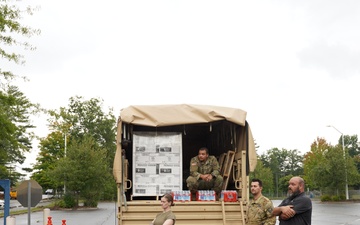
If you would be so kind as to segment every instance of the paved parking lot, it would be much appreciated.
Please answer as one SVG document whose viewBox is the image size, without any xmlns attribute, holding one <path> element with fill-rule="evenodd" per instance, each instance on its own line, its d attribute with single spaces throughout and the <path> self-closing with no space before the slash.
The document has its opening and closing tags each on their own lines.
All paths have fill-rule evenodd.
<svg viewBox="0 0 360 225">
<path fill-rule="evenodd" d="M 312 221 L 312 225 L 360 225 L 360 203 L 353 203 L 355 202 L 347 203 L 340 202 L 336 203 L 323 203 L 319 201 L 313 201 Z M 274 207 L 275 206 L 279 205 L 281 201 L 279 200 L 273 200 Z"/>
<path fill-rule="evenodd" d="M 319 201 L 313 201 L 313 206 L 312 225 L 360 225 L 360 203 L 323 203 Z M 104 202 L 98 204 L 98 209 L 74 210 L 51 211 L 51 215 L 53 218 L 53 224 L 61 224 L 61 220 L 65 219 L 67 220 L 66 225 L 73 225 L 83 224 L 90 225 L 117 225 L 116 214 L 116 206 L 114 202 Z M 31 213 L 31 224 L 38 224 L 42 225 L 43 217 L 43 212 Z M 28 225 L 28 215 L 25 214 L 15 216 L 16 220 L 16 225 Z M 280 204 L 281 200 L 273 200 L 274 206 Z M 3 218 L 0 218 L 0 225 L 3 225 Z M 16 210 L 14 208 L 10 210 Z"/>
<path fill-rule="evenodd" d="M 100 202 L 97 209 L 64 210 L 56 210 L 50 211 L 50 215 L 52 218 L 52 224 L 62 225 L 62 220 L 66 220 L 66 225 L 77 225 L 81 224 L 92 225 L 117 225 L 116 214 L 116 207 L 115 202 Z M 30 218 L 31 224 L 43 225 L 44 215 L 43 211 L 31 213 Z M 16 225 L 28 225 L 28 214 L 23 214 L 14 216 L 16 221 Z M 4 225 L 4 218 L 0 218 L 0 225 Z M 23 207 L 20 208 L 24 209 Z"/>
</svg>

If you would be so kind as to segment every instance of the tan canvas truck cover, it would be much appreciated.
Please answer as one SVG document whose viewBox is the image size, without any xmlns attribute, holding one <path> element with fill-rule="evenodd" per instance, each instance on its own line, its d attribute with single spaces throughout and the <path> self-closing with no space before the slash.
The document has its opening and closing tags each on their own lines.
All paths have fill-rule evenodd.
<svg viewBox="0 0 360 225">
<path fill-rule="evenodd" d="M 130 106 L 121 110 L 119 120 L 118 118 L 117 137 L 117 146 L 113 168 L 113 173 L 117 184 L 122 183 L 122 154 L 121 143 L 122 139 L 121 135 L 123 132 L 121 123 L 152 127 L 159 127 L 179 125 L 193 124 L 210 123 L 225 120 L 244 127 L 246 130 L 247 142 L 247 146 L 244 146 L 244 143 L 239 143 L 238 149 L 243 149 L 247 148 L 248 165 L 249 171 L 253 171 L 256 166 L 257 159 L 254 142 L 250 127 L 246 121 L 246 112 L 240 109 L 225 107 L 202 105 L 181 104 L 179 105 L 142 105 Z"/>
</svg>

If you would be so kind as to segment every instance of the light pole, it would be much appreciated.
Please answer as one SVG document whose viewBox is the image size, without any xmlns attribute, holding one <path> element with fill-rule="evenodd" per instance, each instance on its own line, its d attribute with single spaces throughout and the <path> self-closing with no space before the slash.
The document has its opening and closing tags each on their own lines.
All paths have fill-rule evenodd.
<svg viewBox="0 0 360 225">
<path fill-rule="evenodd" d="M 64 137 L 65 135 L 64 140 L 64 157 L 66 157 L 67 143 L 67 136 L 65 132 Z M 66 188 L 65 179 L 64 182 L 64 194 L 66 194 Z"/>
<path fill-rule="evenodd" d="M 345 151 L 344 138 L 344 134 L 335 127 L 331 125 L 327 125 L 327 127 L 331 127 L 335 129 L 335 130 L 341 134 L 342 139 L 342 143 L 343 155 L 345 162 L 345 188 L 346 196 L 346 200 L 349 200 L 348 184 L 347 175 L 346 157 Z"/>
</svg>

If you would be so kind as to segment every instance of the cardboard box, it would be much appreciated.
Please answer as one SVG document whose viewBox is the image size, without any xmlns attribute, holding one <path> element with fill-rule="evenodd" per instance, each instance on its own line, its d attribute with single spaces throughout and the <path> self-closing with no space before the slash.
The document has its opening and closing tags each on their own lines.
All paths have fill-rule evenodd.
<svg viewBox="0 0 360 225">
<path fill-rule="evenodd" d="M 238 191 L 232 190 L 223 190 L 221 193 L 221 199 L 226 202 L 236 202 L 238 197 L 237 192 Z"/>
</svg>

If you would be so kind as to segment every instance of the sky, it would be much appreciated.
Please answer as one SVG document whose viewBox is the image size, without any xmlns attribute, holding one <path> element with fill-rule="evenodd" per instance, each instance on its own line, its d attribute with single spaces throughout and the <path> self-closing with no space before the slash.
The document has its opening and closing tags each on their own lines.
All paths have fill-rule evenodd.
<svg viewBox="0 0 360 225">
<path fill-rule="evenodd" d="M 113 108 L 117 117 L 121 109 L 131 105 L 176 104 L 192 104 L 213 105 L 244 109 L 247 113 L 247 119 L 261 154 L 272 148 L 296 149 L 303 153 L 310 151 L 310 146 L 319 136 L 336 145 L 342 132 L 346 135 L 360 135 L 360 109 L 359 105 L 360 83 L 360 1 L 306 0 L 294 1 L 260 0 L 256 1 L 170 0 L 140 0 L 124 1 L 106 0 L 98 1 L 88 0 L 64 1 L 32 0 L 16 3 L 39 7 L 34 15 L 24 18 L 24 24 L 41 30 L 41 34 L 28 39 L 38 50 L 23 52 L 27 63 L 22 66 L 11 65 L 12 71 L 27 77 L 29 82 L 17 81 L 20 88 L 30 100 L 47 109 L 57 109 L 68 106 L 70 96 L 82 96 L 86 99 L 97 98 L 103 99 L 105 106 Z M 43 138 L 47 135 L 46 116 L 33 118 L 37 126 L 36 134 Z M 38 151 L 36 143 L 23 166 L 33 163 Z"/>
</svg>

